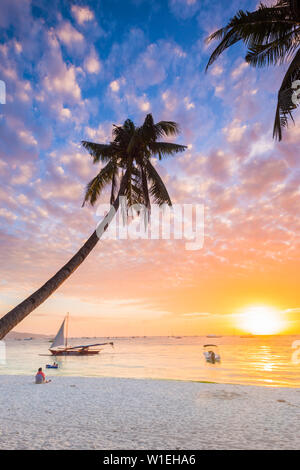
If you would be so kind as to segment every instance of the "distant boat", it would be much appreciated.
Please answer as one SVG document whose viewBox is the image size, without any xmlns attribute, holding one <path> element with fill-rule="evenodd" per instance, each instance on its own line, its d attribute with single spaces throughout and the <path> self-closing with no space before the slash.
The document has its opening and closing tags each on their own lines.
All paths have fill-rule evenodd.
<svg viewBox="0 0 300 470">
<path fill-rule="evenodd" d="M 222 336 L 212 334 L 210 335 L 205 336 L 208 338 L 221 338 Z"/>
<path fill-rule="evenodd" d="M 24 341 L 29 341 L 34 339 L 31 337 L 27 338 L 24 338 Z"/>
<path fill-rule="evenodd" d="M 68 332 L 69 313 L 64 319 L 52 344 L 49 349 L 53 356 L 82 355 L 94 355 L 98 354 L 103 349 L 91 349 L 99 346 L 103 346 L 109 344 L 113 347 L 113 342 L 101 343 L 85 345 L 73 346 L 68 346 L 68 337 L 67 330 Z"/>
</svg>

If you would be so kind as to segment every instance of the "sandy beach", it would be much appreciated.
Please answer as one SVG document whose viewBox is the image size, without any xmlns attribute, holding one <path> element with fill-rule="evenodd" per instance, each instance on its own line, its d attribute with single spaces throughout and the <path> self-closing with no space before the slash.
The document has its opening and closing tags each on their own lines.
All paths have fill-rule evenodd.
<svg viewBox="0 0 300 470">
<path fill-rule="evenodd" d="M 174 381 L 107 378 L 54 377 L 52 383 L 45 385 L 35 385 L 32 376 L 8 376 L 1 375 L 0 380 L 0 449 L 300 449 L 299 435 L 300 431 L 300 389 L 184 382 Z"/>
</svg>

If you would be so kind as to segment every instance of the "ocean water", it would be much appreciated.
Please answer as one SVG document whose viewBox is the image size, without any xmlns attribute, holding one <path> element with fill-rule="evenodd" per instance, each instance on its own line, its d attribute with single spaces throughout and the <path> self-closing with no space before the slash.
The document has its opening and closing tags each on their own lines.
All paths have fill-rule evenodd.
<svg viewBox="0 0 300 470">
<path fill-rule="evenodd" d="M 243 338 L 235 336 L 228 336 L 213 338 L 197 336 L 193 337 L 144 337 L 116 338 L 78 339 L 70 340 L 70 344 L 88 344 L 92 342 L 114 341 L 114 348 L 106 345 L 99 355 L 87 357 L 58 357 L 59 370 L 48 369 L 44 372 L 54 380 L 56 375 L 77 376 L 143 378 L 195 381 L 206 381 L 210 382 L 270 386 L 300 387 L 300 341 L 297 349 L 292 347 L 295 341 L 300 340 L 299 336 L 260 336 L 249 338 Z M 47 356 L 50 343 L 47 339 L 19 340 L 9 339 L 5 342 L 6 356 L 6 361 L 0 360 L 0 380 L 2 374 L 30 374 L 34 375 L 38 367 L 43 367 L 54 360 L 53 356 Z M 217 344 L 221 359 L 221 363 L 211 364 L 206 362 L 203 353 L 203 344 L 212 343 Z"/>
</svg>

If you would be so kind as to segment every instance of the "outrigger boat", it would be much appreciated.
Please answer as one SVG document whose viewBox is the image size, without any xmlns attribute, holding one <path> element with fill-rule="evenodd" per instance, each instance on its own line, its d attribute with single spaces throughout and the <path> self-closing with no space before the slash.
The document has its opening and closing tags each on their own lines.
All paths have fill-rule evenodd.
<svg viewBox="0 0 300 470">
<path fill-rule="evenodd" d="M 99 343 L 86 345 L 72 346 L 68 346 L 68 329 L 69 313 L 64 319 L 60 328 L 54 340 L 49 349 L 52 355 L 56 356 L 79 355 L 94 355 L 99 354 L 102 349 L 98 348 L 100 346 L 109 345 L 113 346 L 113 342 Z M 96 348 L 98 349 L 90 349 L 92 348 Z"/>
</svg>

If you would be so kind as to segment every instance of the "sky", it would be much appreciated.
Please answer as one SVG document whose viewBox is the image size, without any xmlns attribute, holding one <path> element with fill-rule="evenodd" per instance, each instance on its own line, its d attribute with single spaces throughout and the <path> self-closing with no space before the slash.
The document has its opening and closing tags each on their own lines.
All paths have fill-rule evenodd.
<svg viewBox="0 0 300 470">
<path fill-rule="evenodd" d="M 299 333 L 300 296 L 299 291 L 299 195 L 300 173 L 298 159 L 300 136 L 299 111 L 280 144 L 271 139 L 277 92 L 287 65 L 254 70 L 244 62 L 245 48 L 241 43 L 228 50 L 205 74 L 205 67 L 213 47 L 204 42 L 208 35 L 225 24 L 238 9 L 255 10 L 258 2 L 247 0 L 130 0 L 68 1 L 2 0 L 0 22 L 0 79 L 6 83 L 6 104 L 0 104 L 0 263 L 1 315 L 7 312 L 44 283 L 72 256 L 93 231 L 98 220 L 95 207 L 81 207 L 86 184 L 99 170 L 80 143 L 83 139 L 106 143 L 111 141 L 112 124 L 122 124 L 128 117 L 140 126 L 147 113 L 152 113 L 155 121 L 172 120 L 179 123 L 181 131 L 175 142 L 189 146 L 185 153 L 154 163 L 167 187 L 173 203 L 204 205 L 204 244 L 200 250 L 186 251 L 184 240 L 105 240 L 100 242 L 88 258 L 55 294 L 17 326 L 16 331 L 51 334 L 57 330 L 66 312 L 71 312 L 70 334 L 76 336 L 177 335 L 230 334 L 241 331 L 240 314 L 259 305 L 276 310 L 283 322 L 282 333 Z M 105 191 L 100 202 L 109 202 L 109 195 Z"/>
</svg>

